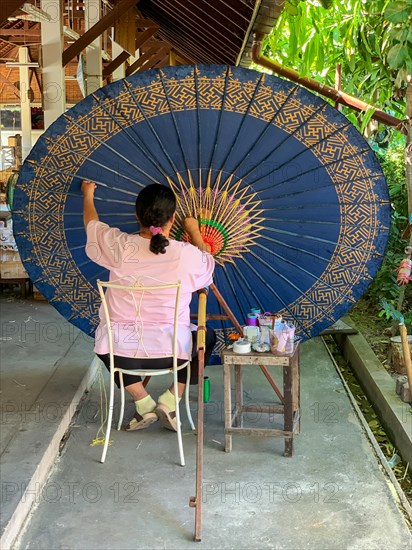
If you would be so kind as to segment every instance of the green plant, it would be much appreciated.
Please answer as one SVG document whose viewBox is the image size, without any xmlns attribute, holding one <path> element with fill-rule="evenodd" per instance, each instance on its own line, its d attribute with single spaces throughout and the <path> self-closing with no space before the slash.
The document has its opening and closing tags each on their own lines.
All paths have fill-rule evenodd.
<svg viewBox="0 0 412 550">
<path fill-rule="evenodd" d="M 407 224 L 407 193 L 405 175 L 405 169 L 403 157 L 404 145 L 401 140 L 396 143 L 391 143 L 387 149 L 374 148 L 376 152 L 387 180 L 392 209 L 390 234 L 387 249 L 383 263 L 365 297 L 378 305 L 381 304 L 382 297 L 386 299 L 389 304 L 396 306 L 399 297 L 400 289 L 396 281 L 396 270 L 404 256 L 404 250 L 408 243 L 407 239 L 401 239 Z M 406 325 L 412 323 L 412 297 L 409 288 L 404 303 L 403 311 Z M 379 311 L 379 316 L 388 318 L 386 310 L 380 306 Z"/>
</svg>

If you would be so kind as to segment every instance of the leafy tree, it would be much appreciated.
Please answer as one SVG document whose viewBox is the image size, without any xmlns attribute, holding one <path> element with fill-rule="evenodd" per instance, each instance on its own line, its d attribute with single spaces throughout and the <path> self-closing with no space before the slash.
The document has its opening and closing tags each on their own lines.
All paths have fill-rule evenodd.
<svg viewBox="0 0 412 550">
<path fill-rule="evenodd" d="M 341 89 L 402 119 L 406 116 L 406 90 L 410 83 L 412 72 L 412 0 L 286 0 L 285 7 L 271 34 L 265 40 L 263 53 L 277 62 L 298 71 L 301 76 L 313 78 L 331 86 L 335 86 L 337 65 L 341 67 Z M 396 270 L 407 242 L 401 238 L 408 221 L 407 188 L 403 158 L 405 137 L 382 126 L 375 133 L 371 144 L 377 153 L 387 178 L 392 205 L 392 223 L 389 244 L 384 263 L 368 293 L 379 309 L 379 299 L 384 296 L 388 301 L 401 307 L 400 290 L 396 283 Z M 344 113 L 352 122 L 363 130 L 372 112 L 359 116 L 349 109 L 343 108 Z M 405 306 L 410 310 L 412 299 L 409 293 Z"/>
<path fill-rule="evenodd" d="M 341 64 L 342 76 L 341 87 L 344 91 L 403 118 L 405 114 L 405 93 L 408 76 L 412 74 L 412 0 L 323 0 L 321 4 L 315 0 L 286 0 L 285 8 L 271 34 L 267 37 L 264 47 L 265 55 L 288 67 L 295 68 L 303 76 L 309 76 L 332 86 L 335 84 L 336 65 Z"/>
</svg>

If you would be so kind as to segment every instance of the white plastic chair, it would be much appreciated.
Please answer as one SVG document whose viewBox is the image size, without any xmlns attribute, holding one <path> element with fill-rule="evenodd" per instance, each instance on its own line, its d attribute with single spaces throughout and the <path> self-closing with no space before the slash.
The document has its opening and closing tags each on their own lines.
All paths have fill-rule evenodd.
<svg viewBox="0 0 412 550">
<path fill-rule="evenodd" d="M 174 389 L 176 412 L 177 432 L 180 461 L 181 465 L 185 466 L 182 438 L 178 394 L 178 388 L 177 371 L 187 367 L 187 376 L 185 392 L 185 399 L 187 416 L 192 430 L 196 430 L 191 415 L 189 404 L 190 362 L 189 360 L 178 366 L 177 363 L 177 341 L 178 319 L 178 309 L 181 287 L 181 282 L 169 283 L 149 286 L 143 285 L 138 281 L 133 282 L 133 284 L 125 285 L 119 284 L 115 282 L 105 282 L 98 280 L 97 283 L 105 315 L 109 341 L 110 363 L 110 386 L 109 407 L 105 440 L 101 460 L 103 464 L 106 457 L 110 435 L 113 414 L 114 402 L 114 389 L 115 385 L 114 378 L 115 372 L 119 373 L 121 396 L 121 407 L 119 420 L 117 428 L 119 431 L 123 420 L 125 403 L 123 377 L 123 373 L 130 375 L 141 376 L 158 376 L 173 373 Z M 111 317 L 105 294 L 105 289 L 111 289 L 111 292 L 118 290 L 130 292 L 135 304 L 136 300 L 140 300 L 143 292 L 150 291 L 161 292 L 167 289 L 175 289 L 175 304 L 172 349 L 172 355 L 163 358 L 173 358 L 173 367 L 165 369 L 147 370 L 142 369 L 136 370 L 128 370 L 114 367 L 113 336 Z M 154 358 L 154 356 L 142 355 L 134 357 L 139 358 Z"/>
</svg>

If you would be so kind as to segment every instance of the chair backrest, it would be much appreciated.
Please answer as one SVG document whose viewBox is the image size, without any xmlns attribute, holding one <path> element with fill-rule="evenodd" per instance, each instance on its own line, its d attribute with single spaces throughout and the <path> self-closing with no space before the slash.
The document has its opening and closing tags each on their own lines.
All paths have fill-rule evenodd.
<svg viewBox="0 0 412 550">
<path fill-rule="evenodd" d="M 157 294 L 167 290 L 174 290 L 174 306 L 173 327 L 172 350 L 172 355 L 175 363 L 177 359 L 177 344 L 178 330 L 179 304 L 181 288 L 181 281 L 169 282 L 160 281 L 149 277 L 144 278 L 153 280 L 157 284 L 143 284 L 138 280 L 133 280 L 133 282 L 128 284 L 123 284 L 117 281 L 123 281 L 124 279 L 108 282 L 97 280 L 98 287 L 105 315 L 109 339 L 109 345 L 110 355 L 113 356 L 113 336 L 111 311 L 107 302 L 105 289 L 109 289 L 113 292 L 120 291 L 130 293 L 131 298 L 136 307 L 138 302 L 147 291 L 153 291 Z M 130 282 L 130 277 L 127 278 Z"/>
</svg>

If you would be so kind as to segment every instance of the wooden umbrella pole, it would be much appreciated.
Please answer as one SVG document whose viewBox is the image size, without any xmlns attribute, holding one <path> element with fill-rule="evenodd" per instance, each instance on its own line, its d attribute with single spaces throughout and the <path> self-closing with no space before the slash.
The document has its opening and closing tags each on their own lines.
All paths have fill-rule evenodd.
<svg viewBox="0 0 412 550">
<path fill-rule="evenodd" d="M 198 311 L 197 345 L 198 361 L 198 402 L 197 425 L 196 467 L 196 492 L 195 496 L 190 498 L 189 505 L 195 508 L 195 526 L 194 541 L 201 541 L 202 525 L 202 499 L 203 477 L 203 433 L 204 411 L 204 386 L 203 382 L 204 374 L 204 360 L 206 345 L 206 311 L 207 289 L 202 289 L 198 291 L 199 298 Z"/>
<path fill-rule="evenodd" d="M 210 288 L 218 301 L 222 307 L 225 311 L 229 320 L 231 320 L 237 330 L 242 337 L 243 335 L 243 331 L 239 323 L 221 294 L 214 283 L 210 284 Z"/>
<path fill-rule="evenodd" d="M 410 392 L 412 392 L 412 364 L 408 339 L 406 327 L 404 323 L 399 323 L 399 329 L 401 340 L 404 360 L 408 381 Z"/>
</svg>

